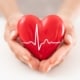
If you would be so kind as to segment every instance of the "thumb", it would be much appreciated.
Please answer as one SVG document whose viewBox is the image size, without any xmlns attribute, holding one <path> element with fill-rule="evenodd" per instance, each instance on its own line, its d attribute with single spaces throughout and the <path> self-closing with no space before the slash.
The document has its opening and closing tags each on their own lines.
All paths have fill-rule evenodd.
<svg viewBox="0 0 80 80">
<path fill-rule="evenodd" d="M 16 30 L 12 30 L 10 33 L 10 39 L 15 40 L 18 36 L 18 32 Z"/>
<path fill-rule="evenodd" d="M 74 31 L 73 27 L 71 25 L 67 25 L 66 28 L 64 39 L 64 43 L 68 44 L 69 45 L 73 43 Z"/>
<path fill-rule="evenodd" d="M 72 36 L 70 34 L 66 34 L 64 38 L 64 42 L 67 44 L 71 44 L 72 42 Z"/>
</svg>

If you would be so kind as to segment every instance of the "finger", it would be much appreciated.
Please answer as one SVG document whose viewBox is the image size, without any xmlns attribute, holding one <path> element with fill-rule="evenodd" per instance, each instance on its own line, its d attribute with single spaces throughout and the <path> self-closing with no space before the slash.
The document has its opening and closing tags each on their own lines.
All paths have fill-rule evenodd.
<svg viewBox="0 0 80 80">
<path fill-rule="evenodd" d="M 66 28 L 65 37 L 64 38 L 64 42 L 60 48 L 53 54 L 51 58 L 54 59 L 55 56 L 55 58 L 54 62 L 57 60 L 58 56 L 62 56 L 60 55 L 64 56 L 67 52 L 68 53 L 71 48 L 71 46 L 73 43 L 73 41 L 75 37 L 74 30 L 72 26 L 70 25 L 69 24 Z"/>
<path fill-rule="evenodd" d="M 64 39 L 64 44 L 54 53 L 56 54 L 53 54 L 51 58 L 50 58 L 48 62 L 46 61 L 45 63 L 47 64 L 41 64 L 44 66 L 41 66 L 40 70 L 42 67 L 42 70 L 48 72 L 51 68 L 56 66 L 60 64 L 63 60 L 64 58 L 70 50 L 71 48 L 72 43 L 73 45 L 74 35 L 74 30 L 72 26 L 70 25 L 66 27 L 66 31 Z M 49 65 L 49 63 L 50 63 L 50 64 Z"/>
<path fill-rule="evenodd" d="M 45 60 L 40 63 L 39 71 L 44 72 L 44 73 L 48 72 L 53 68 L 57 66 L 61 63 L 62 63 L 64 59 L 63 58 L 60 60 L 55 60 L 53 65 L 53 62 L 51 65 L 50 60 Z"/>
<path fill-rule="evenodd" d="M 72 28 L 68 28 L 65 34 L 65 38 L 64 39 L 65 41 L 64 41 L 66 44 L 64 44 L 61 46 L 61 48 L 58 49 L 55 53 L 55 54 L 52 55 L 51 59 L 49 59 L 49 61 L 46 61 L 45 63 L 41 64 L 41 66 L 40 69 L 42 69 L 43 71 L 48 72 L 52 67 L 54 67 L 59 64 L 59 63 L 62 62 L 63 58 L 66 56 L 67 53 L 68 53 L 68 51 L 70 50 L 70 45 L 72 42 L 73 31 Z M 63 52 L 64 51 L 64 52 Z M 45 64 L 46 63 L 46 64 Z"/>
<path fill-rule="evenodd" d="M 68 53 L 70 51 L 71 47 L 70 45 L 63 44 L 53 55 L 49 58 L 49 62 L 48 63 L 50 64 L 46 65 L 46 71 L 47 73 L 50 69 L 51 71 L 51 68 L 53 68 L 58 65 L 63 61 L 65 57 Z"/>
<path fill-rule="evenodd" d="M 9 39 L 15 40 L 18 36 L 18 33 L 16 28 L 13 26 L 14 27 L 10 27 L 7 25 L 5 29 L 4 38 L 7 42 Z"/>
<path fill-rule="evenodd" d="M 31 67 L 32 64 L 33 68 L 37 69 L 36 68 L 38 67 L 34 66 L 34 63 L 36 63 L 38 65 L 37 63 L 39 62 L 35 59 L 36 60 L 34 60 L 32 56 L 28 50 L 23 47 L 18 43 L 17 42 L 15 39 L 17 38 L 17 32 L 15 30 L 10 32 L 9 33 L 7 29 L 6 34 L 7 32 L 6 36 L 10 39 L 8 39 L 8 43 L 11 49 L 15 54 L 17 58 L 21 60 L 22 62 L 27 64 Z M 33 61 L 35 62 L 33 62 L 30 63 L 31 58 Z"/>
<path fill-rule="evenodd" d="M 67 26 L 66 29 L 65 37 L 64 38 L 64 42 L 62 46 L 53 54 L 50 60 L 51 64 L 57 63 L 58 64 L 61 59 L 62 61 L 62 57 L 63 59 L 68 53 L 72 47 L 73 42 L 74 38 L 74 30 L 71 25 L 71 27 L 69 26 Z M 57 61 L 57 62 L 56 63 L 56 61 Z"/>
<path fill-rule="evenodd" d="M 23 63 L 24 61 L 24 63 L 29 65 L 31 68 L 36 69 L 37 69 L 38 65 L 38 61 L 32 56 L 28 50 L 22 47 L 22 46 L 15 42 L 10 41 L 9 44 L 12 50 L 15 54 L 18 59 L 22 60 Z M 32 66 L 33 67 L 30 66 L 31 64 Z"/>
<path fill-rule="evenodd" d="M 15 53 L 16 57 L 24 63 L 27 64 L 32 68 L 32 67 L 36 69 L 37 69 L 38 63 L 39 63 L 37 59 L 33 58 L 32 55 L 30 55 L 29 51 L 26 50 L 19 44 L 14 40 L 18 37 L 18 34 L 16 30 L 13 26 L 13 24 L 11 28 L 11 26 L 9 27 L 8 28 L 8 24 L 5 31 L 5 36 L 12 51 Z M 37 65 L 35 65 L 36 62 Z M 31 61 L 30 62 L 30 60 L 31 60 Z"/>
<path fill-rule="evenodd" d="M 17 57 L 21 55 L 23 57 L 27 60 L 30 60 L 31 56 L 30 52 L 19 44 L 15 41 L 9 41 L 8 43 L 10 46 L 12 50 L 15 54 Z M 24 56 L 28 55 L 27 56 L 27 57 Z"/>
<path fill-rule="evenodd" d="M 55 56 L 53 56 L 48 59 L 48 63 L 46 60 L 45 64 L 46 62 L 46 66 L 44 63 L 43 66 L 40 68 L 44 67 L 44 70 L 42 71 L 48 72 L 53 68 L 59 65 L 64 59 L 66 55 L 64 54 L 67 54 L 70 49 L 69 50 L 69 46 L 68 49 L 65 45 L 63 46 L 57 51 L 56 52 L 54 55 Z M 66 50 L 65 51 L 65 49 L 66 49 Z M 63 51 L 64 51 L 64 52 L 63 53 Z"/>
<path fill-rule="evenodd" d="M 70 24 L 68 24 L 67 26 L 66 24 L 66 29 L 64 39 L 64 43 L 67 44 L 73 44 L 74 43 L 75 35 L 74 27 Z"/>
<path fill-rule="evenodd" d="M 18 43 L 13 39 L 16 37 L 16 32 L 14 31 L 12 32 L 11 33 L 9 43 L 11 48 L 12 48 L 15 53 L 18 53 L 15 55 L 24 55 L 23 57 L 28 60 L 29 60 L 31 56 L 30 52 Z M 26 58 L 25 56 L 26 54 L 27 56 Z M 16 45 L 16 46 L 15 47 L 15 45 Z"/>
<path fill-rule="evenodd" d="M 18 57 L 19 60 L 21 61 L 25 64 L 26 64 L 32 69 L 38 70 L 39 66 L 39 60 L 35 59 L 37 58 L 33 58 L 29 61 L 26 61 L 26 59 L 22 57 Z"/>
<path fill-rule="evenodd" d="M 50 64 L 48 60 L 45 60 L 40 62 L 39 71 L 43 72 L 44 73 L 48 72 L 47 71 L 47 66 Z"/>
<path fill-rule="evenodd" d="M 63 59 L 59 61 L 57 61 L 53 64 L 49 64 L 49 66 L 47 66 L 46 71 L 47 72 L 49 72 L 51 69 L 56 67 L 60 65 L 63 61 Z"/>
<path fill-rule="evenodd" d="M 37 59 L 33 57 L 30 61 L 30 62 L 32 65 L 33 69 L 38 70 L 39 68 L 40 61 Z"/>
<path fill-rule="evenodd" d="M 15 30 L 11 32 L 7 27 L 5 34 L 6 34 L 6 39 L 7 37 L 8 44 L 11 44 L 9 46 L 11 47 L 12 51 L 15 51 L 15 53 L 16 53 L 20 54 L 18 53 L 19 51 L 17 51 L 17 47 L 18 49 L 19 50 L 20 49 L 23 54 L 25 52 L 24 48 L 15 41 L 14 39 L 15 37 L 16 39 L 17 35 Z M 22 50 L 23 48 L 24 52 L 22 52 L 21 48 Z M 15 50 L 13 50 L 13 49 L 14 49 Z"/>
<path fill-rule="evenodd" d="M 28 61 L 26 61 L 26 56 L 23 57 L 19 56 L 18 59 L 20 59 L 24 64 L 28 64 L 29 67 L 33 69 L 38 70 L 39 66 L 39 62 L 40 64 L 39 60 L 34 57 L 30 58 L 32 59 Z"/>
<path fill-rule="evenodd" d="M 17 30 L 12 30 L 10 33 L 10 39 L 13 40 L 17 39 L 18 35 L 18 34 Z"/>
</svg>

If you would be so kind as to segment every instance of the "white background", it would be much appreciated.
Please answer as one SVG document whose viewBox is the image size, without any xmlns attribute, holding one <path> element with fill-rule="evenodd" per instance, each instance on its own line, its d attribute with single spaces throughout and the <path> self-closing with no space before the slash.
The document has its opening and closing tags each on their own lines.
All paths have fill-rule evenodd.
<svg viewBox="0 0 80 80">
<path fill-rule="evenodd" d="M 76 43 L 77 43 L 73 48 L 67 57 L 65 58 L 64 62 L 54 69 L 53 69 L 48 73 L 44 74 L 33 70 L 31 69 L 26 65 L 25 65 L 18 60 L 16 58 L 9 48 L 5 41 L 4 41 L 3 37 L 5 26 L 6 21 L 5 20 L 2 16 L 0 19 L 0 80 L 80 80 L 80 23 L 79 25 L 80 21 L 80 16 L 76 15 L 78 16 L 74 18 L 73 21 L 72 21 L 75 27 L 76 35 L 77 35 L 77 39 Z M 42 14 L 41 16 L 43 16 Z"/>
</svg>

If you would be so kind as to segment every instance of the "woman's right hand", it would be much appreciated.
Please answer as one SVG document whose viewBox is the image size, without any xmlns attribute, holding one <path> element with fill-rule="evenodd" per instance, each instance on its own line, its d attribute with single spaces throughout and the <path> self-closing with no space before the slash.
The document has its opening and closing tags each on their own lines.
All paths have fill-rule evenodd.
<svg viewBox="0 0 80 80">
<path fill-rule="evenodd" d="M 37 70 L 39 66 L 39 61 L 31 55 L 31 54 L 28 50 L 23 47 L 21 43 L 18 39 L 19 38 L 17 30 L 17 24 L 19 20 L 22 16 L 21 12 L 20 14 L 18 14 L 17 13 L 13 15 L 8 18 L 5 30 L 5 35 L 4 33 L 5 39 L 7 42 L 9 46 L 17 58 L 21 61 L 26 64 L 28 64 L 28 66 L 32 68 Z"/>
</svg>

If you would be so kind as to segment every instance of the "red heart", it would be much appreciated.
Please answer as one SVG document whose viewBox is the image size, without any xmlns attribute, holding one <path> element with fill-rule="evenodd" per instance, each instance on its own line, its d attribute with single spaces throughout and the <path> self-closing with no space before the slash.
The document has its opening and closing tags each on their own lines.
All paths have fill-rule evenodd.
<svg viewBox="0 0 80 80">
<path fill-rule="evenodd" d="M 63 38 L 64 34 L 64 26 L 62 21 L 58 16 L 54 15 L 50 15 L 46 17 L 42 20 L 41 20 L 35 16 L 31 15 L 26 15 L 22 17 L 18 23 L 18 28 L 19 36 L 23 43 L 26 49 L 27 48 L 33 55 L 34 56 L 40 60 L 46 59 L 48 58 L 53 54 L 60 44 Z"/>
</svg>

